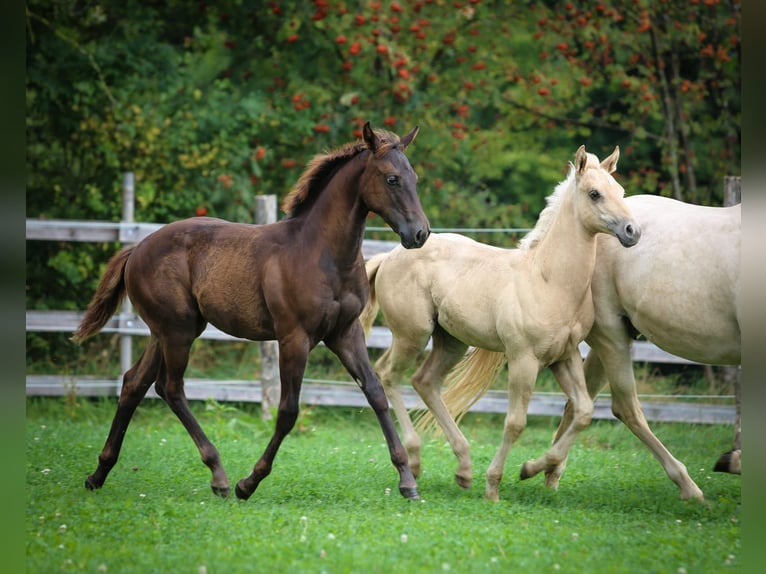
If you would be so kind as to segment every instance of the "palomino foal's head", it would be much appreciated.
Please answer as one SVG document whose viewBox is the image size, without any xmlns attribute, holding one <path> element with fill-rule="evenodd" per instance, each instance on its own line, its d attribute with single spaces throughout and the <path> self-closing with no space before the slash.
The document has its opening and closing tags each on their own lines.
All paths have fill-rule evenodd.
<svg viewBox="0 0 766 574">
<path fill-rule="evenodd" d="M 583 144 L 576 152 L 574 163 L 575 191 L 577 208 L 581 218 L 593 233 L 604 232 L 616 237 L 625 248 L 635 245 L 641 236 L 641 231 L 624 201 L 624 189 L 611 174 L 615 171 L 619 157 L 619 146 L 616 146 L 612 154 L 599 163 L 598 158 L 593 154 L 587 153 Z"/>
<path fill-rule="evenodd" d="M 361 197 L 368 209 L 382 217 L 400 237 L 402 245 L 406 248 L 418 248 L 424 244 L 430 233 L 429 222 L 423 211 L 417 195 L 417 175 L 403 152 L 414 139 L 420 128 L 416 126 L 411 132 L 400 138 L 394 134 L 380 130 L 373 130 L 368 122 L 364 125 L 363 132 L 364 142 L 370 152 L 367 165 L 361 179 Z"/>
</svg>

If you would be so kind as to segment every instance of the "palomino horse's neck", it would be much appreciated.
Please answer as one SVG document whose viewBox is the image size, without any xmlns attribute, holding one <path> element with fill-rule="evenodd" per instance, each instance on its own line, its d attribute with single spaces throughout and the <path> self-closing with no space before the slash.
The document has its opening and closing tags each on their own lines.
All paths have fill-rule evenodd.
<svg viewBox="0 0 766 574">
<path fill-rule="evenodd" d="M 561 285 L 574 299 L 579 301 L 585 291 L 589 288 L 595 264 L 596 252 L 596 236 L 586 228 L 577 217 L 574 199 L 576 182 L 572 181 L 571 186 L 561 198 L 560 204 L 548 230 L 536 246 L 531 249 L 532 260 L 547 283 Z"/>
<path fill-rule="evenodd" d="M 325 188 L 316 199 L 314 205 L 303 215 L 304 221 L 301 232 L 312 245 L 323 245 L 341 266 L 344 262 L 355 263 L 361 249 L 368 211 L 364 206 L 360 198 L 361 194 L 359 189 L 361 176 L 365 168 L 369 152 L 361 152 L 338 169 Z"/>
</svg>

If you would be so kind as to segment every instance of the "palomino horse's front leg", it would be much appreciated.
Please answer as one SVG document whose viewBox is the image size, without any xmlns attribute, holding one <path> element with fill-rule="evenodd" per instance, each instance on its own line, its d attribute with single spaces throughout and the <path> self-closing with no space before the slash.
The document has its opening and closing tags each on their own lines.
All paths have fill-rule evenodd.
<svg viewBox="0 0 766 574">
<path fill-rule="evenodd" d="M 239 499 L 246 500 L 254 493 L 261 481 L 271 473 L 273 462 L 284 439 L 294 427 L 299 413 L 299 402 L 301 387 L 310 348 L 308 340 L 305 336 L 292 336 L 290 340 L 280 339 L 279 344 L 279 364 L 281 385 L 280 398 L 275 427 L 275 431 L 264 452 L 254 466 L 250 476 L 239 480 L 235 487 L 235 494 Z"/>
<path fill-rule="evenodd" d="M 662 465 L 668 477 L 680 488 L 680 499 L 704 499 L 702 491 L 690 476 L 684 464 L 673 456 L 651 430 L 643 413 L 637 394 L 632 360 L 630 356 L 630 344 L 627 340 L 619 341 L 614 337 L 603 337 L 600 331 L 593 334 L 593 330 L 588 340 L 592 347 L 591 355 L 597 351 L 597 355 L 592 362 L 590 355 L 585 363 L 587 377 L 605 377 L 609 381 L 612 399 L 612 410 L 616 417 L 621 421 L 643 442 Z"/>
<path fill-rule="evenodd" d="M 714 471 L 735 474 L 741 474 L 741 366 L 737 370 L 737 375 L 734 381 L 736 410 L 735 413 L 735 432 L 732 450 L 726 452 L 721 455 L 714 466 Z"/>
<path fill-rule="evenodd" d="M 389 409 L 388 400 L 381 384 L 374 372 L 370 362 L 362 328 L 359 322 L 355 320 L 344 333 L 336 337 L 325 339 L 325 343 L 330 350 L 336 354 L 344 366 L 360 387 L 377 417 L 387 443 L 392 463 L 400 475 L 399 488 L 401 495 L 408 499 L 414 500 L 419 498 L 416 481 L 408 463 L 408 457 L 398 435 Z"/>
<path fill-rule="evenodd" d="M 593 401 L 587 391 L 583 370 L 582 359 L 578 348 L 575 344 L 568 358 L 553 364 L 550 367 L 560 386 L 572 405 L 571 410 L 572 420 L 545 454 L 536 460 L 526 462 L 522 467 L 520 475 L 521 479 L 527 479 L 544 470 L 555 477 L 557 467 L 565 462 L 571 447 L 580 431 L 587 427 L 591 420 L 593 411 Z M 550 480 L 549 485 L 556 487 Z"/>
</svg>

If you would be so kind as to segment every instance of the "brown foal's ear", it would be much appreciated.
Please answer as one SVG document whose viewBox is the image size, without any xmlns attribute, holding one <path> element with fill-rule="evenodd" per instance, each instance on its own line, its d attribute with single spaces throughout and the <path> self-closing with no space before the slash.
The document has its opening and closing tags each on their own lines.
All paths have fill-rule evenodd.
<svg viewBox="0 0 766 574">
<path fill-rule="evenodd" d="M 369 121 L 364 124 L 363 129 L 363 138 L 369 150 L 374 153 L 379 145 L 379 141 L 376 135 L 370 125 Z"/>
<path fill-rule="evenodd" d="M 404 136 L 400 138 L 400 146 L 403 151 L 410 145 L 417 135 L 419 131 L 419 126 L 415 126 L 413 130 Z"/>
</svg>

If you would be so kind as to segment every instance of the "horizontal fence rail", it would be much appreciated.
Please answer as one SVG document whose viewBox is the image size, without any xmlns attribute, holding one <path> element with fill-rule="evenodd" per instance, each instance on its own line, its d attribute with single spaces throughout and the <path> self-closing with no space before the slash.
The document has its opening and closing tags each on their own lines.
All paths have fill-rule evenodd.
<svg viewBox="0 0 766 574">
<path fill-rule="evenodd" d="M 160 228 L 162 224 L 132 222 L 132 209 L 128 208 L 125 222 L 26 219 L 26 240 L 135 243 Z M 679 398 L 688 401 L 689 397 L 669 397 L 651 401 L 642 399 L 642 406 L 647 419 L 655 421 L 703 423 L 732 423 L 735 415 L 735 405 L 678 402 Z M 26 375 L 26 392 L 28 396 L 64 396 L 72 393 L 82 396 L 114 396 L 119 394 L 121 377 L 108 378 L 77 375 Z M 211 380 L 189 379 L 184 383 L 188 399 L 249 402 L 264 402 L 264 389 L 260 380 Z M 306 379 L 302 389 L 301 403 L 311 405 L 367 407 L 368 403 L 354 382 Z M 26 310 L 26 331 L 31 332 L 72 332 L 78 327 L 83 311 Z M 149 336 L 148 326 L 128 306 L 111 318 L 101 332 L 120 334 L 129 345 L 121 349 L 122 354 L 130 353 L 130 337 Z M 633 362 L 694 364 L 686 359 L 670 354 L 646 341 L 636 341 L 631 350 Z M 530 415 L 561 416 L 566 399 L 561 393 L 534 393 L 528 411 Z M 470 409 L 475 412 L 502 413 L 507 412 L 507 392 L 491 390 Z M 367 347 L 385 349 L 391 345 L 391 333 L 386 327 L 374 326 L 367 340 Z M 365 239 L 362 248 L 364 259 L 389 251 L 399 242 Z M 596 398 L 593 418 L 613 419 L 610 397 L 602 395 Z M 209 325 L 200 338 L 224 341 L 243 341 Z M 403 394 L 407 408 L 423 408 L 422 403 L 412 388 L 404 387 Z M 579 348 L 584 358 L 589 347 L 584 341 Z M 129 364 L 126 357 L 121 360 L 123 372 Z M 152 387 L 146 396 L 158 398 Z M 704 399 L 729 399 L 733 397 L 709 397 Z M 512 228 L 512 232 L 523 232 L 528 230 Z"/>
<path fill-rule="evenodd" d="M 136 243 L 163 226 L 163 224 L 148 223 L 79 221 L 75 220 L 48 220 L 26 219 L 26 240 L 35 240 L 63 241 L 82 242 L 111 242 Z M 362 246 L 363 256 L 367 259 L 379 253 L 388 252 L 400 243 L 393 241 L 365 239 Z"/>
<path fill-rule="evenodd" d="M 118 395 L 120 388 L 120 378 L 58 375 L 26 375 L 26 392 L 28 396 L 63 396 L 71 394 L 93 397 Z M 731 423 L 734 417 L 734 405 L 719 405 L 670 402 L 641 400 L 646 419 L 654 421 L 704 423 Z M 189 400 L 208 400 L 262 403 L 262 387 L 259 380 L 218 380 L 186 379 L 185 390 Z M 354 382 L 324 381 L 306 378 L 302 387 L 301 402 L 308 405 L 365 407 L 369 404 Z M 73 332 L 83 312 L 66 311 L 26 311 L 27 331 L 50 332 Z M 567 399 L 559 393 L 534 393 L 527 411 L 531 415 L 558 416 L 562 414 Z M 111 318 L 101 332 L 148 337 L 149 329 L 140 318 L 134 315 L 118 314 Z M 668 354 L 650 343 L 638 341 L 632 347 L 633 360 L 643 362 L 690 362 L 684 359 Z M 471 412 L 502 413 L 507 412 L 507 391 L 490 390 L 472 407 Z M 366 341 L 369 348 L 389 348 L 392 334 L 386 327 L 374 326 Z M 616 419 L 611 411 L 611 399 L 600 395 L 595 402 L 593 419 Z M 224 341 L 248 341 L 227 334 L 209 325 L 199 338 Z M 424 408 L 414 389 L 406 386 L 401 389 L 407 408 Z M 579 347 L 583 357 L 588 353 L 589 347 L 584 341 Z M 146 395 L 150 398 L 158 398 L 153 388 Z"/>
</svg>

